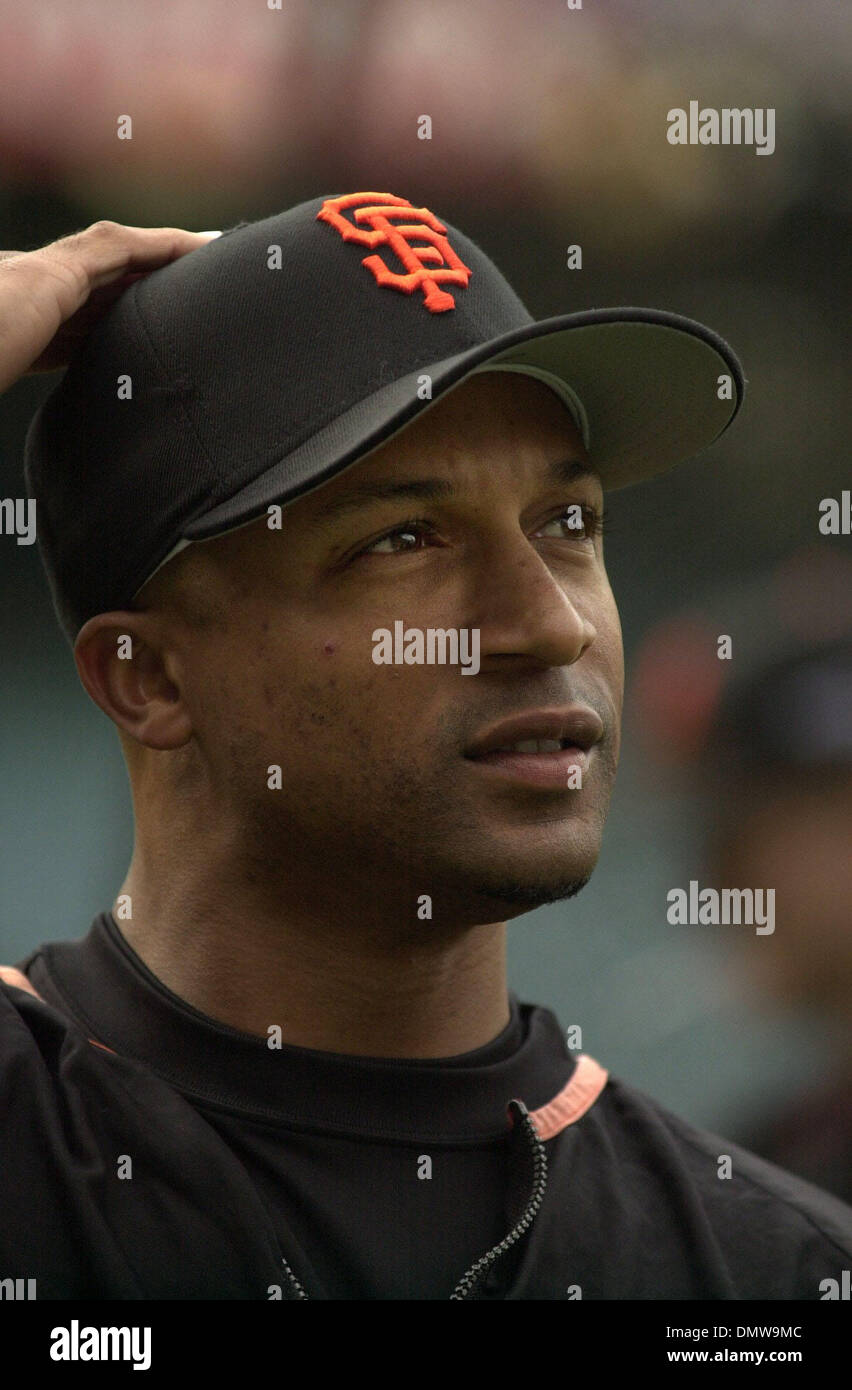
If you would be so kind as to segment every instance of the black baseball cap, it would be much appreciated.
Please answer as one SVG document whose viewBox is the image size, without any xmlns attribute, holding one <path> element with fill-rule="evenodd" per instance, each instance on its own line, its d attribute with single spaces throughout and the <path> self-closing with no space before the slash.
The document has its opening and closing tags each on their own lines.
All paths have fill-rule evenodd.
<svg viewBox="0 0 852 1390">
<path fill-rule="evenodd" d="M 741 364 L 726 342 L 705 326 L 677 314 L 645 308 L 598 308 L 536 322 L 488 256 L 464 233 L 395 194 L 364 192 L 315 198 L 274 216 L 230 228 L 215 240 L 134 282 L 101 320 L 31 422 L 24 447 L 27 494 L 36 500 L 38 542 L 61 626 L 72 645 L 81 626 L 96 613 L 127 608 L 149 578 L 184 546 L 236 528 L 324 482 L 392 436 L 475 370 L 519 371 L 543 381 L 565 401 L 608 491 L 653 477 L 702 451 L 724 432 L 741 406 L 745 385 Z"/>
</svg>

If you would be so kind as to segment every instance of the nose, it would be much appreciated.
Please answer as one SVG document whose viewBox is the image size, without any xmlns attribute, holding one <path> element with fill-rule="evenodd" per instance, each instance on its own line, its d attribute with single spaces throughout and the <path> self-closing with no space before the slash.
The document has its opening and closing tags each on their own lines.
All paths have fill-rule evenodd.
<svg viewBox="0 0 852 1390">
<path fill-rule="evenodd" d="M 480 660 L 483 665 L 489 657 L 525 657 L 549 666 L 574 664 L 593 643 L 598 633 L 588 613 L 600 588 L 600 566 L 566 566 L 556 575 L 531 543 L 520 532 L 507 544 L 505 540 L 481 553 L 475 574 L 473 609 L 479 620 L 470 624 L 480 629 Z"/>
</svg>

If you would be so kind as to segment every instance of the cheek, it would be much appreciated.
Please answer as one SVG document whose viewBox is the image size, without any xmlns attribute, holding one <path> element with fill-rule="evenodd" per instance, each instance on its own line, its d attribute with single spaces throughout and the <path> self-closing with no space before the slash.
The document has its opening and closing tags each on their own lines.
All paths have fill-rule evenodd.
<svg viewBox="0 0 852 1390">
<path fill-rule="evenodd" d="M 622 631 L 617 607 L 611 590 L 608 585 L 592 618 L 597 634 L 594 645 L 596 649 L 594 660 L 601 678 L 603 695 L 610 703 L 610 715 L 606 722 L 612 762 L 614 772 L 620 757 L 625 675 Z"/>
<path fill-rule="evenodd" d="M 294 662 L 291 649 L 278 655 L 264 670 L 263 692 L 265 703 L 298 759 L 301 732 L 323 727 L 328 733 L 323 755 L 339 764 L 350 761 L 354 747 L 361 750 L 388 741 L 395 714 L 400 708 L 397 673 L 390 668 L 377 666 L 371 661 L 372 642 L 359 643 L 332 633 L 302 643 L 298 660 Z M 304 744 L 310 756 L 316 759 L 316 739 Z"/>
<path fill-rule="evenodd" d="M 624 688 L 624 659 L 622 631 L 617 607 L 612 591 L 608 588 L 592 620 L 597 632 L 596 644 L 599 654 L 599 659 L 608 672 L 613 702 L 619 713 L 622 707 Z"/>
<path fill-rule="evenodd" d="M 320 669 L 315 640 L 313 653 L 263 615 L 253 613 L 247 607 L 238 630 L 234 627 L 221 634 L 198 655 L 194 696 L 196 710 L 210 737 L 217 736 L 232 747 L 241 741 L 258 756 L 270 750 L 270 761 L 281 761 L 271 756 L 285 741 L 289 746 L 293 717 L 293 701 L 301 670 L 315 672 Z"/>
</svg>

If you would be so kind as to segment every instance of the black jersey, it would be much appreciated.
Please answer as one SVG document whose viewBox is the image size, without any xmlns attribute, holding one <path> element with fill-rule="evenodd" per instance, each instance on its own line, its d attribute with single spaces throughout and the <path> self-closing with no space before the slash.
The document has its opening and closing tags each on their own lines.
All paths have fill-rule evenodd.
<svg viewBox="0 0 852 1390">
<path fill-rule="evenodd" d="M 130 947 L 109 914 L 102 914 L 82 940 L 44 944 L 19 965 L 40 997 L 0 984 L 0 1278 L 34 1279 L 38 1299 L 784 1299 L 817 1300 L 852 1267 L 852 1208 L 721 1138 L 693 1127 L 586 1056 L 570 1051 L 554 1013 L 510 997 L 511 1021 L 494 1041 L 468 1054 L 439 1060 L 373 1059 L 284 1046 L 232 1029 L 198 1012 L 159 982 Z"/>
</svg>

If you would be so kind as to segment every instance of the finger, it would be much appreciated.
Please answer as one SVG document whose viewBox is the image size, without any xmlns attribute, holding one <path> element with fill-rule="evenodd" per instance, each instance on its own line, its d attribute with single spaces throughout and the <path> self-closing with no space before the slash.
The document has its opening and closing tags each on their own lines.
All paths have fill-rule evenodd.
<svg viewBox="0 0 852 1390">
<path fill-rule="evenodd" d="M 141 228 L 101 220 L 82 231 L 60 239 L 28 254 L 36 261 L 64 267 L 81 280 L 86 293 L 131 271 L 150 271 L 208 243 L 213 238 L 210 232 L 199 233 L 171 227 Z"/>
<path fill-rule="evenodd" d="M 0 251 L 0 393 L 38 362 L 43 370 L 65 363 L 64 348 L 51 349 L 52 340 L 85 305 L 90 312 L 82 317 L 92 320 L 107 309 L 111 293 L 103 287 L 114 287 L 117 294 L 139 277 L 207 244 L 217 233 L 198 233 L 176 228 L 136 228 L 103 221 L 31 252 Z M 108 302 L 97 305 L 101 296 Z"/>
</svg>

